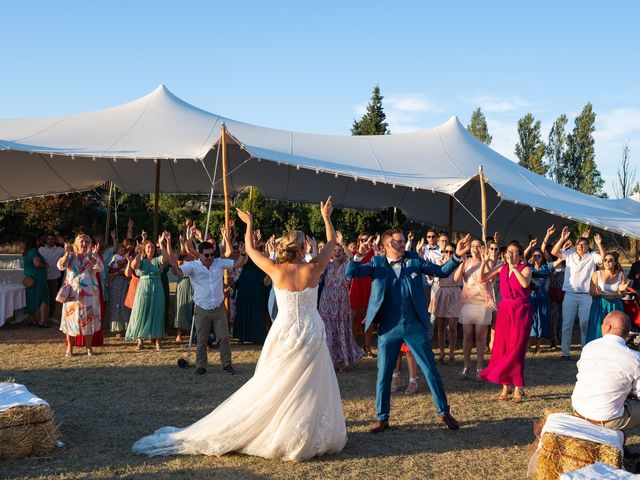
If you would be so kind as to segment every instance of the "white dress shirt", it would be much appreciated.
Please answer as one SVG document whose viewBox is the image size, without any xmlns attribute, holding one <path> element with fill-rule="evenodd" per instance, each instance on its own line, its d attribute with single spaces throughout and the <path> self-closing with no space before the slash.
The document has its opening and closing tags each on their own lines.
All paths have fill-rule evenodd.
<svg viewBox="0 0 640 480">
<path fill-rule="evenodd" d="M 573 250 L 567 250 L 562 252 L 566 264 L 563 287 L 563 291 L 570 293 L 578 293 L 582 294 L 589 293 L 589 289 L 591 277 L 601 260 L 601 254 L 592 251 L 588 253 L 581 259 L 577 253 Z"/>
<path fill-rule="evenodd" d="M 576 384 L 571 399 L 574 410 L 583 416 L 592 420 L 607 421 L 623 416 L 625 399 L 629 393 L 636 393 L 640 379 L 640 355 L 626 346 L 624 339 L 616 335 L 606 334 L 602 338 L 591 341 L 583 347 L 580 359 L 577 363 L 578 371 Z"/>
<path fill-rule="evenodd" d="M 200 260 L 185 262 L 180 268 L 183 274 L 189 277 L 193 290 L 193 299 L 195 304 L 201 308 L 207 310 L 211 310 L 218 307 L 224 301 L 223 278 L 223 271 L 233 269 L 234 263 L 234 259 L 227 259 L 215 258 L 210 268 L 205 267 Z"/>
<path fill-rule="evenodd" d="M 61 275 L 61 271 L 57 267 L 57 263 L 59 259 L 63 256 L 65 251 L 63 247 L 56 246 L 50 247 L 46 245 L 40 247 L 38 251 L 43 256 L 45 260 L 48 265 L 47 274 L 47 280 L 57 280 Z"/>
</svg>

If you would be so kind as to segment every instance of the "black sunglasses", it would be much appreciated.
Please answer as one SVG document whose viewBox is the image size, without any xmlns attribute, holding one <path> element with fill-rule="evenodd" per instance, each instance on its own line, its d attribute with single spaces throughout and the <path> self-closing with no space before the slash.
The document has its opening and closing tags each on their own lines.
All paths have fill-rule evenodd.
<svg viewBox="0 0 640 480">
<path fill-rule="evenodd" d="M 214 256 L 214 254 L 212 253 L 205 253 L 201 254 L 206 258 L 209 258 Z"/>
<path fill-rule="evenodd" d="M 445 250 L 445 253 L 453 254 L 455 251 L 453 250 Z"/>
</svg>

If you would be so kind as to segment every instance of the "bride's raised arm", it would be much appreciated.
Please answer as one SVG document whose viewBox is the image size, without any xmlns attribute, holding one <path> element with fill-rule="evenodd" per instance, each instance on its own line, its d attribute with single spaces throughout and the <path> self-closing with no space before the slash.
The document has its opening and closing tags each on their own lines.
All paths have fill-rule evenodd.
<svg viewBox="0 0 640 480">
<path fill-rule="evenodd" d="M 253 243 L 253 220 L 252 216 L 249 212 L 237 209 L 238 216 L 247 226 L 245 234 L 245 249 L 247 254 L 256 265 L 268 275 L 272 277 L 277 267 L 274 262 L 260 253 L 255 247 Z"/>
<path fill-rule="evenodd" d="M 336 245 L 336 234 L 330 218 L 333 208 L 331 200 L 331 196 L 329 196 L 325 202 L 320 202 L 320 209 L 324 221 L 326 233 L 326 243 L 322 250 L 317 256 L 314 263 L 318 266 L 319 270 L 323 272 L 332 258 L 334 249 Z"/>
</svg>

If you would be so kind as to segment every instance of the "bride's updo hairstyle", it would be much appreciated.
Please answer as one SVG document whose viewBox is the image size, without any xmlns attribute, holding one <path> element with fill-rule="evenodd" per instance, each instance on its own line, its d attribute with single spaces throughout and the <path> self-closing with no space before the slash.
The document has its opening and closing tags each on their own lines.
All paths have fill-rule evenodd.
<svg viewBox="0 0 640 480">
<path fill-rule="evenodd" d="M 295 230 L 296 231 L 291 231 L 282 236 L 277 246 L 277 256 L 280 263 L 284 263 L 289 262 L 295 259 L 299 251 L 303 251 L 305 247 L 305 236 L 303 232 Z"/>
</svg>

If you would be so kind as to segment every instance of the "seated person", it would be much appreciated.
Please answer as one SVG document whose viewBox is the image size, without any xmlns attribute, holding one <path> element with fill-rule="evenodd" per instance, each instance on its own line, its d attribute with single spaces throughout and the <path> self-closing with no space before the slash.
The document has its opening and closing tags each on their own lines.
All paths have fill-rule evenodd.
<svg viewBox="0 0 640 480">
<path fill-rule="evenodd" d="M 617 430 L 625 430 L 640 425 L 640 401 L 636 395 L 640 381 L 640 354 L 626 346 L 626 341 L 630 327 L 629 317 L 622 311 L 613 311 L 604 318 L 602 326 L 602 337 L 585 345 L 577 365 L 578 369 L 577 380 L 571 399 L 575 415 L 588 421 L 593 424 Z"/>
</svg>

